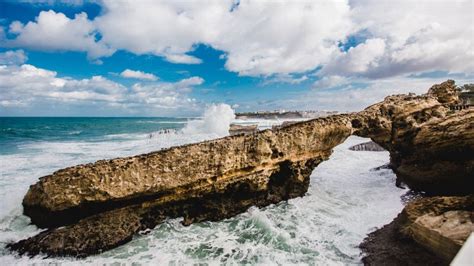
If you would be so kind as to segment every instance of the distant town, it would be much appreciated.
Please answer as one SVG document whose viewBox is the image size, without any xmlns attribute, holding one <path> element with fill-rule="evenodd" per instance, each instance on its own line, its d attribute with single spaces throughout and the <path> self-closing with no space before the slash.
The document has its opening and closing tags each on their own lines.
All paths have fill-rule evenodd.
<svg viewBox="0 0 474 266">
<path fill-rule="evenodd" d="M 297 111 L 277 110 L 272 111 L 266 111 L 248 112 L 236 113 L 236 118 L 239 119 L 287 119 L 308 118 L 312 118 L 336 114 L 339 112 L 335 111 Z"/>
</svg>

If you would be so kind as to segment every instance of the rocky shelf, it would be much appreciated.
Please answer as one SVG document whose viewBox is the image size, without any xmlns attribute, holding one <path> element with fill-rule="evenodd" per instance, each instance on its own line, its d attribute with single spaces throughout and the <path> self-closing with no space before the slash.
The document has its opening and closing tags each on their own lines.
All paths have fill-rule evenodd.
<svg viewBox="0 0 474 266">
<path fill-rule="evenodd" d="M 420 190 L 433 195 L 465 195 L 473 193 L 474 145 L 474 109 L 453 110 L 449 107 L 460 102 L 453 80 L 432 87 L 425 95 L 394 95 L 357 113 L 335 115 L 292 124 L 284 127 L 244 134 L 167 149 L 137 156 L 107 160 L 66 168 L 41 178 L 38 183 L 32 185 L 23 200 L 24 212 L 36 226 L 50 229 L 35 236 L 9 245 L 12 250 L 31 255 L 42 253 L 52 256 L 84 256 L 99 253 L 130 241 L 138 231 L 154 227 L 168 217 L 184 217 L 183 223 L 187 224 L 207 220 L 217 221 L 243 212 L 251 206 L 264 206 L 304 195 L 308 188 L 310 174 L 319 163 L 329 158 L 333 148 L 353 134 L 371 139 L 390 153 L 391 165 L 400 180 L 415 190 Z"/>
</svg>

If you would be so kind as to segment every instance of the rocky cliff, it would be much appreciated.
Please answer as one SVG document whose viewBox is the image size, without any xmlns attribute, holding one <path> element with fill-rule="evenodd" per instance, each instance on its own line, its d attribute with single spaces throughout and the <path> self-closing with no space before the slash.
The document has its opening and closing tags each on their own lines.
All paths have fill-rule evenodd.
<svg viewBox="0 0 474 266">
<path fill-rule="evenodd" d="M 411 95 L 401 95 L 389 96 L 383 101 L 367 108 L 358 114 L 359 118 L 352 120 L 356 135 L 370 138 L 390 152 L 391 166 L 400 181 L 405 183 L 412 189 L 426 192 L 433 195 L 474 194 L 474 108 L 456 111 L 449 108 L 460 101 L 453 81 L 448 81 L 432 87 L 427 94 L 419 96 Z"/>
<path fill-rule="evenodd" d="M 172 148 L 138 156 L 99 161 L 95 163 L 70 167 L 41 178 L 39 182 L 31 186 L 23 201 L 24 211 L 37 226 L 52 228 L 38 235 L 11 245 L 11 248 L 22 253 L 37 254 L 85 256 L 106 250 L 129 241 L 139 230 L 153 227 L 167 217 L 184 217 L 184 224 L 207 220 L 218 220 L 241 213 L 251 206 L 263 206 L 304 195 L 307 190 L 311 171 L 322 161 L 328 159 L 334 147 L 341 143 L 352 134 L 368 137 L 390 152 L 392 166 L 402 181 L 414 188 L 432 192 L 445 191 L 456 193 L 472 193 L 473 153 L 473 110 L 451 111 L 449 105 L 456 101 L 457 94 L 453 92 L 454 82 L 449 81 L 431 88 L 428 94 L 420 96 L 408 95 L 391 96 L 359 113 L 336 115 L 293 124 L 278 129 L 261 131 L 252 134 L 231 136 L 215 140 Z"/>
</svg>

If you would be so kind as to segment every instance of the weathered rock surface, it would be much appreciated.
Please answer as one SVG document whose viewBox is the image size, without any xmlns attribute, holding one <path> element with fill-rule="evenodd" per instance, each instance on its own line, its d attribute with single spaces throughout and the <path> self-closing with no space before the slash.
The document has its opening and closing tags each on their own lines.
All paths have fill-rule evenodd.
<svg viewBox="0 0 474 266">
<path fill-rule="evenodd" d="M 39 182 L 31 186 L 23 201 L 24 213 L 29 216 L 34 224 L 52 229 L 38 235 L 11 245 L 11 249 L 30 254 L 68 255 L 85 256 L 109 249 L 128 241 L 140 230 L 153 227 L 167 217 L 184 217 L 185 224 L 206 220 L 218 220 L 233 216 L 244 211 L 251 206 L 264 206 L 304 195 L 307 190 L 311 171 L 321 162 L 329 158 L 333 148 L 352 134 L 370 138 L 390 152 L 392 166 L 399 177 L 411 187 L 431 192 L 472 193 L 473 154 L 474 140 L 472 126 L 473 110 L 451 111 L 448 105 L 456 99 L 456 94 L 450 94 L 455 85 L 450 81 L 439 85 L 428 94 L 420 96 L 400 95 L 387 97 L 383 102 L 371 106 L 359 113 L 336 115 L 293 124 L 278 129 L 261 131 L 252 134 L 231 136 L 220 139 L 172 148 L 138 156 L 108 160 L 66 168 L 41 178 Z"/>
<path fill-rule="evenodd" d="M 243 125 L 231 124 L 229 129 L 229 133 L 231 136 L 241 134 L 249 134 L 254 133 L 258 131 L 258 125 Z"/>
<path fill-rule="evenodd" d="M 468 194 L 474 193 L 474 108 L 457 111 L 450 110 L 450 105 L 459 101 L 453 81 L 448 81 L 441 84 L 433 86 L 427 94 L 419 96 L 403 95 L 390 96 L 380 103 L 370 106 L 359 114 L 359 118 L 352 120 L 353 125 L 356 129 L 355 134 L 370 138 L 390 152 L 391 166 L 399 179 L 413 189 L 427 192 L 428 194 L 439 195 Z"/>
<path fill-rule="evenodd" d="M 422 246 L 449 261 L 452 260 L 471 233 L 474 232 L 474 195 L 460 197 L 433 197 L 423 198 L 412 202 L 406 206 L 402 214 L 406 217 L 405 224 L 399 229 L 402 233 L 410 237 Z"/>
<path fill-rule="evenodd" d="M 365 255 L 363 259 L 365 265 L 447 265 L 454 257 L 474 229 L 474 195 L 469 196 L 455 197 L 437 196 L 417 199 L 409 203 L 402 212 L 393 222 L 370 234 L 360 246 Z"/>
<path fill-rule="evenodd" d="M 370 233 L 359 246 L 363 254 L 362 262 L 368 266 L 377 266 L 381 265 L 394 266 L 404 265 L 417 266 L 423 266 L 428 265 L 432 266 L 449 265 L 449 262 L 416 243 L 412 238 L 400 233 L 400 229 L 403 219 L 401 213 L 390 223 L 375 231 Z"/>
</svg>

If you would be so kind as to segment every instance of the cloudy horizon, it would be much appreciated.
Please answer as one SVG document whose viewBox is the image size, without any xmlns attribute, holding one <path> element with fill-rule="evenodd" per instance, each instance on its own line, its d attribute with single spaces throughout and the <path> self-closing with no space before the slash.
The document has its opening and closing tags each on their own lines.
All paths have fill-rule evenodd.
<svg viewBox="0 0 474 266">
<path fill-rule="evenodd" d="M 111 1 L 1 1 L 0 9 L 0 116 L 186 116 L 199 114 L 208 104 L 225 102 L 237 111 L 273 110 L 278 109 L 357 111 L 394 93 L 423 93 L 433 84 L 449 79 L 455 79 L 458 85 L 474 82 L 474 0 L 399 1 L 349 0 L 299 1 L 294 2 L 242 0 L 238 1 Z"/>
</svg>

